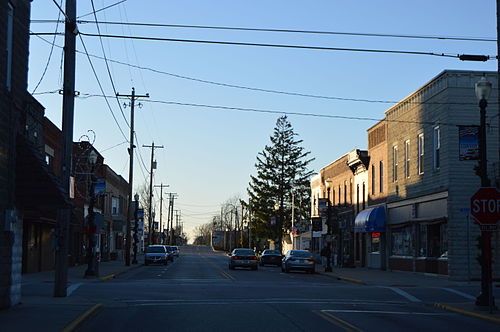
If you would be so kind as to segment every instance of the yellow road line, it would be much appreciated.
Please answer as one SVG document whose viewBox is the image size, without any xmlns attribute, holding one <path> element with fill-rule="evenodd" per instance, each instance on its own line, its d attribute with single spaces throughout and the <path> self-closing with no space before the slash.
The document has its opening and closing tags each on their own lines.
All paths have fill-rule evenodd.
<svg viewBox="0 0 500 332">
<path fill-rule="evenodd" d="M 339 318 L 328 312 L 320 311 L 312 311 L 315 313 L 319 316 L 333 324 L 341 328 L 346 331 L 351 332 L 363 332 L 363 330 Z"/>
<path fill-rule="evenodd" d="M 93 315 L 97 313 L 102 307 L 102 303 L 98 303 L 93 306 L 86 311 L 81 315 L 75 319 L 62 330 L 61 332 L 71 332 L 76 331 L 81 327 L 83 323 Z"/>
<path fill-rule="evenodd" d="M 217 270 L 219 271 L 221 275 L 228 279 L 233 280 L 233 281 L 237 279 L 235 278 L 221 269 L 221 268 L 209 260 L 209 259 L 202 255 L 200 255 L 201 258 L 207 262 Z"/>
</svg>

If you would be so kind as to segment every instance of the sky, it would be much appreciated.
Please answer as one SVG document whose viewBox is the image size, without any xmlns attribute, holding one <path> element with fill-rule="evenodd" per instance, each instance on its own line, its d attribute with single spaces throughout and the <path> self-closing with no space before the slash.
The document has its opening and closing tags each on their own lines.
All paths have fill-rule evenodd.
<svg viewBox="0 0 500 332">
<path fill-rule="evenodd" d="M 315 159 L 310 165 L 315 172 L 353 149 L 367 149 L 366 130 L 377 121 L 321 117 L 317 115 L 383 118 L 385 110 L 420 87 L 446 69 L 495 71 L 498 62 L 463 62 L 456 58 L 438 56 L 228 45 L 83 36 L 77 44 L 76 89 L 81 95 L 75 101 L 74 141 L 91 137 L 108 165 L 128 180 L 129 108 L 118 107 L 126 100 L 116 101 L 115 92 L 130 94 L 133 86 L 140 95 L 149 93 L 150 98 L 140 100 L 142 107 L 136 107 L 135 128 L 138 140 L 134 165 L 134 191 L 147 182 L 151 150 L 142 145 L 163 145 L 164 149 L 155 149 L 157 168 L 154 173 L 154 184 L 169 184 L 165 191 L 178 193 L 175 209 L 180 209 L 186 232 L 191 236 L 195 227 L 210 221 L 227 199 L 237 196 L 245 199 L 250 176 L 255 173 L 256 156 L 267 145 L 279 114 L 266 111 L 286 113 L 304 147 Z M 112 22 L 338 32 L 347 33 L 496 39 L 496 1 L 434 0 L 408 1 L 394 0 L 324 1 L 270 0 L 238 1 L 172 0 L 93 0 L 96 10 L 119 3 L 96 13 L 101 35 L 112 35 L 210 41 L 311 46 L 333 48 L 368 49 L 427 52 L 441 54 L 475 54 L 497 56 L 496 43 L 437 39 L 355 36 L 350 35 L 207 29 L 179 27 L 153 27 L 104 24 Z M 63 36 L 55 36 L 55 45 L 51 54 L 53 35 L 30 36 L 29 89 L 46 109 L 46 116 L 60 128 L 62 117 L 62 96 L 55 92 L 62 88 L 62 56 Z M 64 25 L 55 23 L 60 12 L 55 2 L 65 4 L 60 0 L 37 0 L 32 2 L 31 31 L 37 33 L 64 32 Z M 91 0 L 77 1 L 77 15 L 82 20 L 95 21 Z M 317 98 L 236 88 L 228 85 L 286 92 L 336 98 Z M 96 23 L 78 24 L 81 33 L 98 34 Z M 88 54 L 108 58 L 109 74 L 104 59 L 90 57 L 96 76 L 84 52 L 86 47 Z M 102 86 L 108 101 L 102 96 L 98 81 Z M 224 109 L 198 105 L 229 107 Z"/>
</svg>

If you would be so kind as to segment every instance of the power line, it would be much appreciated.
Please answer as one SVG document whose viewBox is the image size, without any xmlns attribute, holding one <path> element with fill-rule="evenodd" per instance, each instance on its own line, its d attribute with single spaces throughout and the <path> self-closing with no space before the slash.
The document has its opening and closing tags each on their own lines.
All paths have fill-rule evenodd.
<svg viewBox="0 0 500 332">
<path fill-rule="evenodd" d="M 128 143 L 128 140 L 115 116 L 107 97 L 104 92 L 104 90 L 101 83 L 99 79 L 96 71 L 88 53 L 84 42 L 81 33 L 79 36 L 83 46 L 89 62 L 100 89 L 102 94 L 102 96 L 105 100 L 109 110 L 110 110 L 112 116 L 122 135 Z"/>
<path fill-rule="evenodd" d="M 455 58 L 460 58 L 460 55 L 455 55 L 451 54 L 415 51 L 392 50 L 374 49 L 341 48 L 333 47 L 312 46 L 300 45 L 276 44 L 253 43 L 241 42 L 218 41 L 202 40 L 180 39 L 153 37 L 139 36 L 115 35 L 109 35 L 86 33 L 80 32 L 81 35 L 91 37 L 127 39 L 153 41 L 176 42 L 204 44 L 226 45 L 237 46 L 248 46 L 263 47 L 280 48 L 303 49 L 313 50 L 334 51 L 357 52 L 380 53 L 402 54 L 411 55 L 421 55 L 442 57 Z M 487 61 L 495 57 L 483 56 Z"/>
<path fill-rule="evenodd" d="M 309 30 L 287 29 L 259 28 L 238 27 L 218 26 L 183 25 L 152 23 L 129 22 L 109 21 L 101 21 L 100 24 L 151 27 L 179 28 L 196 29 L 224 30 L 241 31 L 267 32 L 284 33 L 312 34 L 327 35 L 335 35 L 365 37 L 403 38 L 416 39 L 452 40 L 457 41 L 490 42 L 496 42 L 496 39 L 483 37 L 463 37 L 443 36 L 421 35 L 388 34 L 374 33 L 362 33 L 352 32 L 330 31 Z M 31 23 L 53 23 L 53 20 L 32 20 Z M 84 24 L 90 24 L 95 23 L 94 21 L 84 20 L 78 20 L 77 23 Z"/>
<path fill-rule="evenodd" d="M 44 77 L 46 73 L 51 60 L 57 35 L 55 34 L 53 38 L 51 47 L 47 61 L 45 67 L 39 80 L 32 92 L 32 94 L 35 93 L 38 88 L 43 80 Z M 61 13 L 61 11 L 58 12 L 58 17 L 55 30 L 55 32 L 56 34 L 58 30 Z M 61 0 L 61 4 L 62 6 L 62 1 L 64 0 Z"/>
<path fill-rule="evenodd" d="M 225 87 L 268 93 L 294 96 L 330 100 L 348 101 L 357 102 L 376 103 L 395 104 L 400 101 L 388 100 L 377 100 L 361 98 L 351 98 L 310 94 L 286 91 L 271 89 L 266 89 L 233 84 L 201 79 L 172 73 L 148 67 L 136 65 L 112 59 L 108 59 L 108 61 L 118 64 L 152 72 L 158 74 L 165 75 L 173 77 L 192 81 L 202 83 Z M 429 102 L 407 102 L 410 104 L 414 104 L 418 105 L 422 104 L 435 105 L 447 104 L 466 105 L 476 105 L 473 103 L 451 103 Z M 105 59 L 96 55 L 91 55 L 92 57 L 103 60 Z M 51 43 L 40 36 L 36 36 L 47 43 Z M 79 53 L 83 52 L 77 51 Z"/>
<path fill-rule="evenodd" d="M 71 21 L 70 20 L 63 9 L 62 8 L 56 1 L 57 0 L 52 0 L 55 5 L 56 5 L 60 12 L 61 13 L 63 14 L 67 21 Z"/>
<path fill-rule="evenodd" d="M 117 147 L 129 142 L 125 141 L 124 141 L 122 142 L 117 144 L 103 150 L 98 151 L 101 153 L 102 153 Z"/>
<path fill-rule="evenodd" d="M 77 17 L 77 19 L 88 16 L 92 15 L 96 13 L 110 8 L 120 4 L 127 1 L 128 0 L 123 0 L 118 2 L 107 6 L 97 10 L 94 9 L 93 12 L 82 15 Z M 78 20 L 77 23 L 79 23 Z"/>
<path fill-rule="evenodd" d="M 118 104 L 119 109 L 125 122 L 130 129 L 130 125 L 128 122 L 126 118 L 119 100 L 117 95 L 117 91 L 115 87 L 114 81 L 112 77 L 110 69 L 105 52 L 105 49 L 103 43 L 102 38 L 99 38 L 101 47 L 103 54 L 104 60 L 113 91 L 114 91 L 115 97 Z M 99 36 L 101 34 L 99 25 L 96 12 L 95 9 L 94 2 L 95 1 L 91 0 L 92 9 L 94 10 L 93 15 L 94 13 L 95 22 L 98 32 Z"/>
</svg>

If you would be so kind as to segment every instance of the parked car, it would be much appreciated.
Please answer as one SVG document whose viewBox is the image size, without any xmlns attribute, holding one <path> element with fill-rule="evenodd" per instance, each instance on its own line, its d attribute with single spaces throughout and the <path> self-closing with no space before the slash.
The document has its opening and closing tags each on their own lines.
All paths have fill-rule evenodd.
<svg viewBox="0 0 500 332">
<path fill-rule="evenodd" d="M 229 269 L 233 270 L 237 267 L 248 267 L 254 270 L 258 270 L 258 262 L 257 257 L 253 249 L 235 248 L 229 256 Z"/>
<path fill-rule="evenodd" d="M 168 264 L 169 256 L 166 248 L 162 245 L 151 245 L 146 248 L 145 253 L 145 265 L 147 265 L 157 263 L 166 265 Z"/>
<path fill-rule="evenodd" d="M 284 257 L 282 261 L 281 268 L 283 272 L 287 273 L 292 270 L 300 270 L 305 271 L 309 273 L 315 273 L 315 261 L 313 255 L 309 251 L 305 250 L 289 250 Z"/>
<path fill-rule="evenodd" d="M 168 256 L 168 260 L 173 262 L 175 254 L 175 251 L 173 247 L 171 246 L 165 246 L 167 245 L 163 246 L 166 248 Z"/>
<path fill-rule="evenodd" d="M 174 255 L 175 257 L 179 257 L 180 251 L 179 247 L 177 246 L 172 246 L 174 249 Z"/>
<path fill-rule="evenodd" d="M 279 251 L 277 250 L 273 250 L 267 249 L 263 251 L 261 256 L 260 257 L 260 265 L 263 266 L 267 264 L 273 265 L 280 266 L 283 257 Z"/>
</svg>

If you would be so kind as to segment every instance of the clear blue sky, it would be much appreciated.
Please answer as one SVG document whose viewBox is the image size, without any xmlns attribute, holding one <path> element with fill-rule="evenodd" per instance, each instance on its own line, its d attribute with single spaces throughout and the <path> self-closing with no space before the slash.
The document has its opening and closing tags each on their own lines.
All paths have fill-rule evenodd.
<svg viewBox="0 0 500 332">
<path fill-rule="evenodd" d="M 496 62 L 462 62 L 458 59 L 427 56 L 288 49 L 115 39 L 103 39 L 106 56 L 111 59 L 183 76 L 229 84 L 300 93 L 348 98 L 397 101 L 406 96 L 445 69 L 496 70 Z M 496 38 L 495 1 L 433 0 L 409 1 L 394 0 L 374 1 L 301 1 L 297 0 L 213 1 L 200 0 L 172 1 L 151 1 L 129 0 L 97 14 L 100 21 L 110 21 L 194 25 L 412 35 Z M 176 203 L 182 214 L 187 232 L 210 220 L 225 200 L 235 195 L 245 197 L 250 174 L 255 174 L 254 162 L 257 154 L 267 144 L 278 115 L 162 104 L 144 102 L 144 107 L 136 111 L 136 130 L 139 140 L 139 151 L 148 166 L 151 152 L 141 145 L 155 143 L 166 147 L 157 151 L 158 168 L 155 174 L 155 184 L 166 183 L 180 196 Z M 383 113 L 391 104 L 331 100 L 282 95 L 217 86 L 110 63 L 111 73 L 118 93 L 129 93 L 134 85 L 138 94 L 150 93 L 151 100 L 307 113 L 383 118 Z M 455 54 L 473 54 L 496 55 L 496 43 L 482 42 L 257 32 L 115 26 L 101 24 L 101 33 L 153 37 L 352 48 L 400 50 Z M 311 167 L 316 171 L 353 148 L 366 148 L 366 131 L 374 121 L 345 120 L 289 115 L 290 121 L 315 160 Z M 75 141 L 89 130 L 96 132 L 95 147 L 102 151 L 125 141 L 103 98 L 77 98 L 75 106 Z M 42 74 L 50 52 L 50 45 L 32 36 L 30 50 L 29 91 L 33 91 Z M 77 58 L 76 89 L 82 94 L 101 94 L 86 57 L 80 54 Z M 55 48 L 46 74 L 36 92 L 54 91 L 61 88 L 61 48 Z M 128 175 L 127 144 L 103 152 L 105 162 L 126 179 Z M 43 94 L 35 96 L 46 108 L 46 115 L 59 126 L 61 122 L 61 95 Z M 37 0 L 32 3 L 32 19 L 56 19 L 59 11 L 52 0 Z M 114 95 L 104 62 L 98 59 L 92 59 L 107 95 Z M 83 37 L 89 53 L 102 56 L 99 38 Z M 128 130 L 115 99 L 108 100 L 127 138 Z M 31 30 L 35 32 L 54 32 L 56 23 L 32 23 Z M 78 1 L 77 16 L 92 12 L 90 0 Z M 135 162 L 135 188 L 145 182 L 144 172 Z M 96 33 L 96 24 L 79 24 L 81 32 Z M 93 0 L 98 10 L 119 0 Z M 64 39 L 57 36 L 56 45 L 63 46 Z M 77 50 L 84 50 L 78 39 Z M 93 14 L 81 19 L 93 20 Z M 129 109 L 124 110 L 128 120 Z"/>
</svg>

